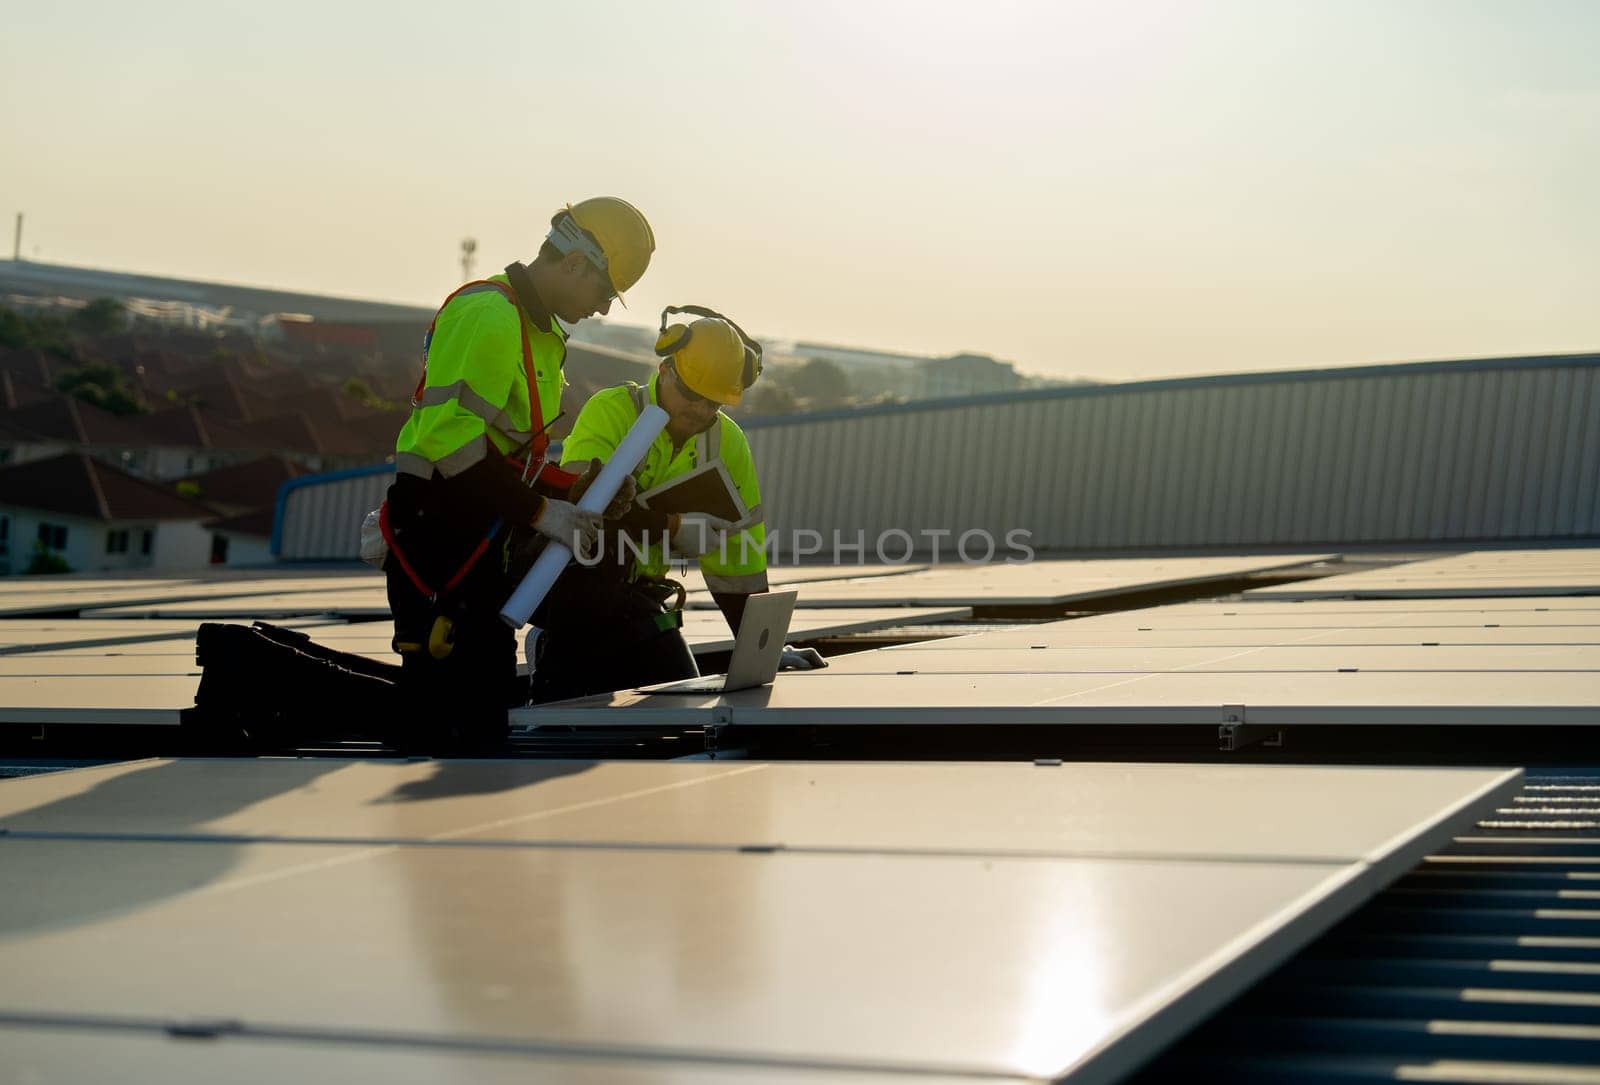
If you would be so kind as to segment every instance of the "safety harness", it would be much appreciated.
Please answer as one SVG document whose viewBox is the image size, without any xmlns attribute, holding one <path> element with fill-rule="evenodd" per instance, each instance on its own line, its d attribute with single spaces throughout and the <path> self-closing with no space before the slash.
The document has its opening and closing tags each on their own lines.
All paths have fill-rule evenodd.
<svg viewBox="0 0 1600 1085">
<path fill-rule="evenodd" d="M 531 435 L 526 445 L 503 455 L 508 462 L 521 469 L 522 478 L 531 485 L 539 480 L 559 489 L 568 489 L 579 476 L 545 460 L 549 445 L 548 426 L 544 423 L 527 323 L 516 295 L 508 285 L 485 279 L 464 284 L 449 294 L 433 317 L 424 336 L 421 373 L 412 397 L 412 409 L 419 407 L 426 386 L 428 353 L 439 316 L 451 301 L 462 294 L 488 288 L 500 293 L 517 311 L 521 342 L 521 351 L 528 391 Z M 457 570 L 437 589 L 425 581 L 400 546 L 390 522 L 388 500 L 383 501 L 379 511 L 379 525 L 384 541 L 410 582 L 421 595 L 434 604 L 457 588 L 488 550 L 504 519 L 497 518 Z M 453 646 L 453 622 L 441 615 L 435 619 L 427 648 L 434 658 L 446 658 Z M 398 651 L 419 651 L 422 645 L 395 643 Z"/>
<path fill-rule="evenodd" d="M 549 443 L 548 426 L 543 417 L 527 323 L 516 293 L 506 284 L 487 279 L 474 281 L 461 285 L 445 299 L 431 321 L 423 339 L 422 369 L 411 400 L 413 410 L 420 406 L 426 385 L 428 355 L 438 318 L 451 301 L 462 294 L 491 289 L 499 293 L 511 304 L 518 315 L 521 353 L 529 399 L 531 436 L 526 444 L 502 455 L 507 461 L 521 470 L 525 479 L 543 481 L 559 489 L 568 489 L 578 476 L 545 459 Z"/>
<path fill-rule="evenodd" d="M 698 464 L 716 463 L 720 455 L 722 420 L 719 410 L 716 422 L 698 436 Z M 637 417 L 650 405 L 648 387 L 630 382 L 627 386 Z"/>
<path fill-rule="evenodd" d="M 426 583 L 398 545 L 389 521 L 388 502 L 384 501 L 380 508 L 379 523 L 384 539 L 406 575 L 418 592 L 433 602 L 454 590 L 486 552 L 494 536 L 503 524 L 502 518 L 496 518 L 485 535 L 453 575 L 436 591 Z"/>
</svg>

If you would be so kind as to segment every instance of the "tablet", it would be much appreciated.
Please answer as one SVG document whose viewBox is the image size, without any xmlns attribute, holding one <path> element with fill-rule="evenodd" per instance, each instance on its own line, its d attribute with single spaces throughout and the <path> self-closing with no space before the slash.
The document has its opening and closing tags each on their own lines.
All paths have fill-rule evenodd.
<svg viewBox="0 0 1600 1085">
<path fill-rule="evenodd" d="M 672 479 L 639 495 L 637 501 L 641 506 L 651 510 L 669 513 L 696 513 L 705 514 L 735 523 L 742 521 L 749 513 L 723 463 L 714 462 L 700 465 L 687 473 Z"/>
</svg>

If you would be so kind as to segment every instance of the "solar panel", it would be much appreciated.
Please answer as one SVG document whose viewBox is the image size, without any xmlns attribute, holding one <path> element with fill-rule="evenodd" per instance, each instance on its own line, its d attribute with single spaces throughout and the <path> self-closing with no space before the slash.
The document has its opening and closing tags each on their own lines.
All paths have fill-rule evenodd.
<svg viewBox="0 0 1600 1085">
<path fill-rule="evenodd" d="M 162 591 L 177 585 L 194 585 L 201 582 L 195 577 L 135 576 L 119 577 L 45 576 L 8 576 L 0 590 L 0 598 L 9 599 L 30 596 L 51 597 L 107 591 L 134 590 Z"/>
<path fill-rule="evenodd" d="M 821 672 L 779 676 L 773 686 L 707 697 L 666 695 L 629 691 L 512 710 L 513 726 L 665 725 L 669 726 L 1094 725 L 1220 725 L 1247 711 L 1249 722 L 1265 724 L 1510 725 L 1586 725 L 1600 723 L 1600 684 L 1590 672 L 1401 673 L 1387 672 L 1300 674 L 1249 673 L 997 674 L 993 673 L 849 674 Z"/>
<path fill-rule="evenodd" d="M 0 649 L 0 675 L 197 674 L 193 641 L 199 620 L 134 622 L 116 618 L 94 623 L 54 623 L 53 646 L 29 644 L 26 652 L 12 657 Z M 788 638 L 794 642 L 880 630 L 910 624 L 930 624 L 970 617 L 970 607 L 939 608 L 866 608 L 808 611 L 795 617 Z M 344 623 L 335 618 L 281 618 L 260 612 L 265 608 L 245 606 L 238 616 L 216 615 L 217 621 L 273 620 L 286 627 L 307 631 L 320 644 L 380 662 L 397 663 L 399 658 L 392 648 L 393 625 L 386 621 Z M 733 638 L 721 612 L 686 612 L 683 634 L 696 654 L 732 651 Z M 71 639 L 73 625 L 91 625 L 107 632 Z M 139 632 L 156 639 L 134 641 Z M 132 631 L 118 637 L 114 632 L 132 627 Z"/>
<path fill-rule="evenodd" d="M 381 591 L 382 581 L 376 572 L 288 580 L 282 577 L 238 576 L 226 579 L 185 579 L 131 578 L 123 580 L 95 580 L 68 578 L 42 578 L 0 582 L 0 616 L 16 616 L 61 611 L 82 610 L 96 613 L 115 607 L 151 608 L 188 600 L 207 600 L 282 593 L 294 590 L 338 592 L 375 583 Z"/>
<path fill-rule="evenodd" d="M 1255 599 L 1314 599 L 1332 596 L 1379 597 L 1588 595 L 1600 594 L 1600 549 L 1545 549 L 1535 550 L 1475 552 L 1329 577 L 1311 582 L 1258 589 L 1248 594 Z"/>
<path fill-rule="evenodd" d="M 178 725 L 182 709 L 193 706 L 199 675 L 96 675 L 76 674 L 68 676 L 0 676 L 0 723 Z"/>
<path fill-rule="evenodd" d="M 1410 624 L 1393 628 L 1373 627 L 1198 629 L 1105 628 L 1067 629 L 1039 626 L 1029 629 L 951 637 L 889 647 L 882 651 L 966 651 L 980 648 L 1059 649 L 1254 647 L 1306 644 L 1369 646 L 1385 645 L 1478 644 L 1567 644 L 1584 645 L 1600 643 L 1600 625 L 1486 626 L 1480 624 L 1445 626 Z"/>
<path fill-rule="evenodd" d="M 791 620 L 787 640 L 798 642 L 877 631 L 910 625 L 929 625 L 971 618 L 971 607 L 859 607 L 855 608 L 818 608 L 796 611 Z M 690 609 L 684 612 L 683 634 L 696 654 L 732 651 L 734 639 L 725 619 L 720 612 Z"/>
<path fill-rule="evenodd" d="M 1261 646 L 1325 643 L 1384 645 L 1452 642 L 1462 644 L 1585 644 L 1600 641 L 1600 611 L 1542 604 L 1577 600 L 1504 599 L 1494 608 L 1465 610 L 1459 601 L 1431 601 L 1332 603 L 1195 603 L 1131 611 L 943 639 L 885 649 L 890 652 L 988 649 Z"/>
<path fill-rule="evenodd" d="M 1249 859 L 1009 855 L 998 802 L 988 829 L 963 825 L 947 794 L 1013 794 L 1026 773 L 1046 782 L 1021 789 L 1021 824 L 1037 839 L 1091 840 L 1100 831 L 1201 845 L 1201 824 L 1139 810 L 1164 793 L 1240 810 L 1218 827 L 1244 826 L 1287 793 L 1264 771 L 1184 779 L 1178 766 L 1097 766 L 1098 784 L 1072 766 L 904 766 L 772 766 L 715 766 L 703 786 L 675 787 L 683 765 L 655 765 L 657 783 L 610 795 L 576 766 L 530 783 L 530 764 L 458 762 L 423 781 L 403 774 L 434 766 L 388 764 L 387 782 L 419 785 L 372 801 L 381 773 L 362 766 L 347 791 L 336 772 L 285 775 L 271 762 L 244 762 L 202 789 L 161 763 L 64 773 L 7 824 L 29 817 L 34 828 L 0 835 L 0 882 L 29 889 L 0 896 L 0 1021 L 27 1013 L 29 1024 L 225 1020 L 287 1037 L 314 1032 L 334 1049 L 355 1039 L 459 1050 L 524 1048 L 838 1070 L 1114 1079 L 1362 902 L 1395 864 L 1408 863 L 1517 787 L 1518 772 L 1323 770 L 1316 789 L 1371 808 L 1342 839 L 1309 841 L 1333 852 L 1309 863 L 1282 852 L 1291 829 Z M 315 843 L 132 837 L 153 822 L 140 809 L 191 818 L 191 830 L 301 806 L 307 819 L 354 808 L 358 821 L 384 806 L 410 807 L 420 824 L 466 802 L 485 820 L 417 843 L 378 840 Z M 575 834 L 605 832 L 619 814 L 656 833 L 658 845 L 520 844 L 486 838 L 526 818 L 531 807 Z M 688 839 L 760 816 L 795 841 L 857 833 L 866 846 L 852 850 L 670 846 L 674 826 Z M 120 809 L 135 813 L 110 834 L 44 837 L 42 826 L 88 826 Z M 568 789 L 559 803 L 538 795 L 549 786 Z M 888 847 L 909 837 L 932 848 Z M 749 785 L 777 770 L 771 789 Z"/>
<path fill-rule="evenodd" d="M 1305 641 L 1292 646 L 1200 647 L 992 649 L 976 648 L 958 651 L 903 647 L 895 651 L 869 651 L 835 658 L 830 664 L 830 674 L 976 673 L 1021 674 L 1226 672 L 1239 673 L 1294 672 L 1340 673 L 1345 672 L 1551 671 L 1588 672 L 1600 680 L 1600 644 L 1338 646 Z"/>
<path fill-rule="evenodd" d="M 31 653 L 0 657 L 0 678 L 64 676 L 169 675 L 200 674 L 192 644 L 188 651 L 175 654 L 150 653 L 58 655 L 49 653 Z"/>
<path fill-rule="evenodd" d="M 70 626 L 84 625 L 77 648 L 0 654 L 0 724 L 177 725 L 182 710 L 192 707 L 201 672 L 195 661 L 193 637 L 199 622 L 138 622 L 117 619 L 95 623 L 59 623 L 58 645 L 70 645 Z M 912 622 L 947 620 L 971 612 L 962 608 L 818 613 L 796 621 L 790 639 L 836 635 Z M 309 631 L 317 642 L 381 662 L 398 662 L 391 648 L 392 630 L 386 621 L 343 625 L 298 618 L 281 624 Z M 725 620 L 717 613 L 687 629 L 692 648 L 702 653 L 731 649 Z M 127 638 L 97 631 L 120 625 L 134 627 Z M 154 639 L 132 643 L 135 634 Z"/>
<path fill-rule="evenodd" d="M 1506 611 L 1557 612 L 1577 611 L 1600 612 L 1600 598 L 1592 596 L 1515 596 L 1463 597 L 1443 596 L 1414 599 L 1398 598 L 1363 599 L 1326 598 L 1298 601 L 1277 601 L 1256 597 L 1253 590 L 1240 595 L 1237 602 L 1226 604 L 1229 610 L 1269 610 L 1274 607 L 1293 608 L 1296 612 L 1329 615 L 1356 613 L 1416 612 L 1437 613 L 1471 612 L 1490 613 Z M 1161 608 L 1166 613 L 1181 613 L 1189 609 L 1202 610 L 1213 608 L 1218 604 L 1201 602 L 1176 604 Z"/>
<path fill-rule="evenodd" d="M 878 566 L 861 564 L 848 565 L 774 565 L 768 568 L 768 581 L 774 587 L 785 587 L 814 582 L 887 576 L 899 576 L 925 571 L 931 567 L 921 564 L 885 565 Z M 692 566 L 680 569 L 675 566 L 668 575 L 681 581 L 689 591 L 706 591 L 705 581 L 698 567 Z"/>
<path fill-rule="evenodd" d="M 174 835 L 199 833 L 359 840 L 446 838 L 513 820 L 530 826 L 553 813 L 637 799 L 663 789 L 695 789 L 726 775 L 750 771 L 750 765 L 717 762 L 573 761 L 496 760 L 492 762 L 363 760 L 332 758 L 223 759 L 142 760 L 60 772 L 0 786 L 0 827 L 12 832 L 38 831 Z"/>
<path fill-rule="evenodd" d="M 803 583 L 798 606 L 837 608 L 901 606 L 1054 605 L 1141 590 L 1230 578 L 1319 561 L 1332 555 L 1127 559 L 1086 561 L 1044 560 L 1024 564 L 948 565 L 908 570 L 904 567 L 797 567 L 772 571 L 772 583 Z M 389 614 L 383 581 L 365 575 L 306 582 L 267 580 L 212 583 L 167 597 L 147 592 L 135 600 L 113 595 L 93 608 L 97 617 L 268 619 L 293 615 L 334 614 L 358 618 Z M 717 606 L 707 591 L 692 591 L 689 605 L 700 610 Z"/>
<path fill-rule="evenodd" d="M 38 832 L 175 836 L 210 834 L 259 840 L 541 842 L 938 853 L 1382 863 L 1399 823 L 1420 828 L 1435 816 L 1453 817 L 1457 806 L 1513 785 L 1503 770 L 1115 763 L 1063 764 L 652 762 L 525 762 L 482 764 L 283 759 L 261 763 L 188 758 L 103 766 L 29 779 L 0 789 L 0 828 L 11 834 Z"/>
<path fill-rule="evenodd" d="M 29 934 L 0 942 L 0 1009 L 43 1017 L 225 1018 L 346 1036 L 361 1032 L 479 1042 L 567 1044 L 598 1051 L 806 1060 L 812 1064 L 1040 1075 L 1066 1070 L 1148 1026 L 1152 1009 L 1188 995 L 1186 1021 L 1221 1001 L 1202 987 L 1226 960 L 1229 992 L 1304 943 L 1364 897 L 1361 865 L 745 854 L 582 849 L 578 850 L 8 841 L 3 842 L 6 876 L 41 887 L 31 901 L 13 892 L 0 901 L 0 929 Z M 1186 922 L 1165 922 L 1166 902 L 1183 898 Z"/>
<path fill-rule="evenodd" d="M 185 650 L 184 643 L 193 641 L 199 623 L 195 621 L 159 621 L 133 622 L 117 619 L 103 621 L 91 619 L 23 620 L 0 620 L 0 657 L 36 652 L 92 650 L 96 652 L 122 652 L 144 650 L 159 652 L 181 652 Z M 322 628 L 330 623 L 325 619 L 299 619 L 285 624 L 292 628 Z"/>
<path fill-rule="evenodd" d="M 800 588 L 798 607 L 923 606 L 989 605 L 994 606 L 1056 605 L 1130 592 L 1226 579 L 1314 562 L 1332 555 L 1090 560 L 1043 560 L 1012 564 L 948 564 L 901 576 L 837 580 L 808 584 Z M 710 598 L 699 598 L 692 605 L 714 606 Z"/>
<path fill-rule="evenodd" d="M 98 607 L 90 613 L 99 618 L 182 618 L 224 620 L 275 620 L 293 616 L 326 614 L 344 617 L 388 617 L 390 612 L 384 583 L 380 580 L 357 589 L 298 591 L 278 591 L 245 595 L 220 595 L 206 598 Z"/>
<path fill-rule="evenodd" d="M 886 852 L 1313 862 L 1386 862 L 1396 823 L 1416 825 L 1455 807 L 1512 785 L 1500 769 L 1447 774 L 1431 769 L 1356 769 L 1298 766 L 1214 766 L 1098 763 L 1061 765 L 935 764 L 773 764 L 752 772 L 726 774 L 691 789 L 659 790 L 595 810 L 552 814 L 535 823 L 502 825 L 461 839 L 513 841 L 537 838 L 597 843 L 675 845 L 705 844 L 798 851 Z M 1262 810 L 1286 811 L 1263 819 Z"/>
<path fill-rule="evenodd" d="M 603 1056 L 500 1044 L 440 1046 L 418 1038 L 367 1035 L 335 1039 L 315 1030 L 296 1037 L 278 1029 L 208 1031 L 203 1023 L 173 1024 L 171 1035 L 161 1022 L 74 1023 L 67 1025 L 12 1024 L 0 1019 L 0 1046 L 5 1052 L 7 1071 L 18 1081 L 158 1081 L 176 1084 L 229 1082 L 244 1085 L 271 1085 L 291 1081 L 381 1081 L 395 1085 L 469 1081 L 479 1085 L 526 1085 L 531 1081 L 556 1081 L 577 1085 L 907 1085 L 904 1072 L 792 1065 L 777 1057 L 741 1062 L 655 1057 L 637 1053 Z M 935 1074 L 932 1079 L 943 1085 L 1022 1085 L 1026 1078 Z"/>
<path fill-rule="evenodd" d="M 1419 608 L 1406 611 L 1360 612 L 1333 614 L 1278 609 L 1271 613 L 1256 613 L 1253 604 L 1232 604 L 1232 610 L 1215 609 L 1209 612 L 1195 610 L 1178 613 L 1152 612 L 1129 612 L 1086 620 L 1095 622 L 1095 629 L 1163 628 L 1176 630 L 1231 629 L 1303 629 L 1403 627 L 1409 625 L 1472 627 L 1486 624 L 1555 626 L 1560 625 L 1596 625 L 1593 615 L 1586 612 L 1561 611 L 1539 612 L 1530 611 L 1498 612 L 1487 618 L 1480 612 L 1429 612 Z"/>
</svg>

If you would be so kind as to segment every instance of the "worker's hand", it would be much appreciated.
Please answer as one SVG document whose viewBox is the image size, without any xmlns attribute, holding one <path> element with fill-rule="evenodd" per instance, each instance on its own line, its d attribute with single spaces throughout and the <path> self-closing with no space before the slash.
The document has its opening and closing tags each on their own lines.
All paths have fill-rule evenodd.
<svg viewBox="0 0 1600 1085">
<path fill-rule="evenodd" d="M 708 514 L 690 513 L 682 516 L 678 527 L 671 537 L 671 553 L 682 557 L 697 558 L 717 550 L 721 545 L 725 534 L 734 526 L 732 522 Z"/>
<path fill-rule="evenodd" d="M 829 662 L 814 648 L 799 648 L 786 644 L 783 649 L 780 659 L 780 671 L 800 671 L 826 668 Z"/>
<path fill-rule="evenodd" d="M 598 542 L 601 529 L 601 515 L 582 510 L 570 502 L 547 498 L 542 509 L 531 525 L 538 532 L 553 541 L 566 546 L 582 561 L 592 560 L 598 551 Z"/>
<path fill-rule="evenodd" d="M 604 512 L 604 519 L 617 519 L 625 515 L 632 506 L 637 492 L 636 480 L 630 475 L 625 477 L 616 494 L 608 505 Z M 604 465 L 598 458 L 592 458 L 588 467 L 573 484 L 569 492 L 570 500 L 574 503 L 579 502 L 598 476 Z"/>
</svg>

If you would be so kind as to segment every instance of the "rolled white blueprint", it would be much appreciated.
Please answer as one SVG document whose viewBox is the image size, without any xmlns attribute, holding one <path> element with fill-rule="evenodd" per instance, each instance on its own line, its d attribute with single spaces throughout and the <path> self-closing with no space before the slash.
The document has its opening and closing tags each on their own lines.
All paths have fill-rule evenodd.
<svg viewBox="0 0 1600 1085">
<path fill-rule="evenodd" d="M 646 455 L 652 443 L 669 421 L 668 412 L 653 404 L 645 408 L 578 503 L 580 510 L 597 513 L 604 512 L 624 480 Z M 569 562 L 572 552 L 567 546 L 552 540 L 548 542 L 533 566 L 500 610 L 500 618 L 513 628 L 520 629 L 543 600 Z"/>
</svg>

